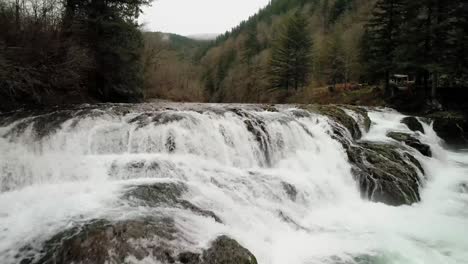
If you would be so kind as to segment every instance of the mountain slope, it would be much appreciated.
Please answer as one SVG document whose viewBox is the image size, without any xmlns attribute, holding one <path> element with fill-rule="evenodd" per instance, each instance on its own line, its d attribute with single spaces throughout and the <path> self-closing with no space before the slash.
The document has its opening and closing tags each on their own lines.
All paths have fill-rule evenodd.
<svg viewBox="0 0 468 264">
<path fill-rule="evenodd" d="M 163 76 L 162 80 L 147 82 L 147 97 L 157 96 L 166 99 L 179 100 L 223 102 L 260 102 L 271 103 L 285 101 L 301 102 L 309 100 L 308 96 L 314 87 L 320 87 L 332 82 L 339 83 L 359 81 L 363 74 L 360 59 L 360 42 L 364 31 L 363 26 L 369 15 L 375 0 L 273 0 L 256 14 L 211 42 L 200 42 L 176 35 L 170 35 L 172 52 L 177 51 L 177 59 L 160 59 L 157 63 L 166 65 L 153 70 L 149 75 L 153 79 L 157 76 Z M 283 27 L 284 21 L 296 11 L 307 19 L 308 28 L 306 33 L 313 39 L 311 84 L 298 94 L 286 95 L 279 91 L 271 91 L 268 73 L 269 63 L 272 48 Z M 167 91 L 163 91 L 165 86 Z"/>
</svg>

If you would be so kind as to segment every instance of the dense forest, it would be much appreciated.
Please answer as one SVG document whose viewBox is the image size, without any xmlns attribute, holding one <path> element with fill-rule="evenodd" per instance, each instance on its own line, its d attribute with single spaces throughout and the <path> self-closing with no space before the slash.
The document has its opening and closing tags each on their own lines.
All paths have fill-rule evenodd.
<svg viewBox="0 0 468 264">
<path fill-rule="evenodd" d="M 144 71 L 142 61 L 142 55 L 144 47 L 144 40 L 137 21 L 142 6 L 149 4 L 150 0 L 92 0 L 88 1 L 74 0 L 15 0 L 13 1 L 0 1 L 0 97 L 3 108 L 22 104 L 33 105 L 41 105 L 101 101 L 126 102 L 135 102 L 143 100 Z"/>
<path fill-rule="evenodd" d="M 18 0 L 0 4 L 0 96 L 8 98 L 9 102 L 32 103 L 99 101 L 124 102 L 158 99 L 181 101 L 283 103 L 343 103 L 380 105 L 401 100 L 405 106 L 408 100 L 419 105 L 430 103 L 439 108 L 437 98 L 450 88 L 461 89 L 468 86 L 468 18 L 468 4 L 462 0 L 425 0 L 421 1 L 399 0 L 273 0 L 256 14 L 213 41 L 198 41 L 172 34 L 146 32 L 142 33 L 137 22 L 142 6 L 152 2 L 145 0 L 84 1 L 74 0 L 61 1 L 57 0 Z M 398 89 L 398 80 L 394 80 L 395 76 L 406 77 L 406 90 Z"/>
</svg>

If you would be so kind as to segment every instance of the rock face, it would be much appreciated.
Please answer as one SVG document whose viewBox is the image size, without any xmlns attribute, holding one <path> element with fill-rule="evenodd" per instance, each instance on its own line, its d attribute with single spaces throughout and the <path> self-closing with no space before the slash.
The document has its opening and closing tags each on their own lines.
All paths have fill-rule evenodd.
<svg viewBox="0 0 468 264">
<path fill-rule="evenodd" d="M 328 105 L 326 106 L 309 106 L 307 109 L 320 114 L 328 117 L 335 122 L 340 124 L 346 128 L 350 133 L 353 139 L 358 139 L 362 137 L 362 133 L 357 122 L 342 109 L 340 107 L 332 105 Z"/>
<path fill-rule="evenodd" d="M 203 256 L 203 262 L 198 263 L 209 264 L 257 264 L 256 258 L 247 250 L 241 246 L 234 240 L 226 236 L 221 236 L 216 239 L 212 244 L 211 248 L 204 251 Z"/>
<path fill-rule="evenodd" d="M 388 144 L 364 143 L 349 147 L 347 151 L 349 159 L 353 164 L 353 173 L 360 186 L 362 196 L 371 201 L 384 203 L 395 206 L 414 203 L 420 201 L 419 189 L 420 181 L 418 170 L 423 173 L 422 168 L 418 161 L 408 153 L 402 153 L 396 146 Z"/>
<path fill-rule="evenodd" d="M 356 121 L 342 110 L 343 106 L 316 106 L 308 108 L 312 111 L 329 117 L 335 123 L 331 124 L 334 131 L 332 137 L 336 140 L 341 143 L 347 153 L 349 160 L 353 167 L 352 170 L 354 176 L 359 185 L 362 197 L 371 201 L 384 203 L 395 206 L 412 204 L 416 202 L 420 201 L 419 189 L 421 182 L 419 177 L 425 173 L 419 161 L 411 155 L 406 148 L 397 144 L 382 144 L 360 141 L 362 134 Z M 416 139 L 409 136 L 397 135 L 403 139 L 398 141 L 406 143 L 405 140 L 414 147 L 423 152 L 429 155 L 430 150 Z M 350 138 L 345 131 L 345 130 L 350 131 Z M 360 109 L 361 112 L 366 109 Z"/>
<path fill-rule="evenodd" d="M 131 260 L 140 261 L 144 259 L 149 259 L 165 264 L 173 263 L 194 264 L 258 264 L 251 252 L 241 246 L 234 240 L 226 236 L 219 236 L 208 249 L 204 250 L 202 254 L 198 252 L 180 251 L 180 245 L 175 245 L 178 232 L 173 221 L 169 218 L 150 218 L 146 219 L 112 222 L 104 220 L 97 220 L 82 227 L 68 230 L 57 235 L 47 242 L 44 248 L 45 254 L 41 259 L 35 262 L 26 260 L 20 263 L 54 264 L 77 263 L 91 263 L 95 264 L 114 263 L 127 263 Z"/>
<path fill-rule="evenodd" d="M 451 112 L 437 112 L 437 113 L 426 116 L 434 121 L 433 127 L 436 132 L 447 144 L 452 145 L 464 145 L 468 144 L 468 122 L 465 116 L 459 113 Z"/>
<path fill-rule="evenodd" d="M 422 125 L 416 117 L 406 117 L 402 119 L 401 123 L 405 124 L 410 130 L 415 132 L 420 131 L 418 132 L 424 133 L 424 130 Z"/>
<path fill-rule="evenodd" d="M 149 260 L 165 264 L 173 263 L 194 264 L 257 264 L 256 259 L 251 252 L 244 248 L 234 240 L 226 236 L 221 236 L 215 239 L 211 246 L 207 249 L 183 248 L 179 241 L 184 239 L 183 234 L 177 227 L 173 218 L 156 214 L 152 214 L 135 219 L 114 221 L 102 219 L 97 219 L 69 229 L 59 233 L 44 243 L 39 258 L 35 258 L 31 248 L 24 248 L 31 251 L 30 257 L 20 260 L 22 264 L 30 263 L 39 264 L 91 263 L 96 264 L 132 263 L 136 261 Z M 189 211 L 222 222 L 213 212 L 199 208 L 187 201 L 182 199 L 182 195 L 188 189 L 185 185 L 178 183 L 158 183 L 153 185 L 130 186 L 122 196 L 123 200 L 128 202 L 131 206 L 156 208 L 161 207 L 177 208 Z"/>
<path fill-rule="evenodd" d="M 408 146 L 413 148 L 417 150 L 422 154 L 428 157 L 432 157 L 432 153 L 430 147 L 431 146 L 421 143 L 418 139 L 413 136 L 409 134 L 396 132 L 391 132 L 387 134 L 387 136 L 397 141 L 404 143 Z"/>
<path fill-rule="evenodd" d="M 157 183 L 159 184 L 147 185 L 133 186 L 124 194 L 123 198 L 138 206 L 158 207 L 162 206 L 185 209 L 206 217 L 212 217 L 217 223 L 222 223 L 221 219 L 212 212 L 207 210 L 202 209 L 194 205 L 188 201 L 181 198 L 183 193 L 187 191 L 187 187 L 180 183 Z"/>
</svg>

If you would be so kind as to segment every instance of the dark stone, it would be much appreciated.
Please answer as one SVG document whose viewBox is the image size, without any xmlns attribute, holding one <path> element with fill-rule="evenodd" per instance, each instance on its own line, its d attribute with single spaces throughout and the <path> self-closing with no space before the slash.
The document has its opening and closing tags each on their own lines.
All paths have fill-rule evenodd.
<svg viewBox="0 0 468 264">
<path fill-rule="evenodd" d="M 332 105 L 326 105 L 321 106 L 315 105 L 311 105 L 306 108 L 311 111 L 328 117 L 335 122 L 340 125 L 347 129 L 350 133 L 353 139 L 357 140 L 362 137 L 362 133 L 357 122 L 343 110 L 340 107 Z"/>
<path fill-rule="evenodd" d="M 426 116 L 434 121 L 433 128 L 436 133 L 448 144 L 454 146 L 466 146 L 468 143 L 468 122 L 465 116 L 462 114 L 454 112 L 439 112 Z"/>
<path fill-rule="evenodd" d="M 218 237 L 209 248 L 203 251 L 203 255 L 189 251 L 183 251 L 177 255 L 176 252 L 182 249 L 179 245 L 175 244 L 180 235 L 172 219 L 152 217 L 143 219 L 112 222 L 105 220 L 96 220 L 79 227 L 75 227 L 62 232 L 45 242 L 39 258 L 29 257 L 18 261 L 24 264 L 61 264 L 76 263 L 111 264 L 126 263 L 127 257 L 132 257 L 139 261 L 148 258 L 163 264 L 181 263 L 186 264 L 257 264 L 256 258 L 248 250 L 241 246 L 234 240 L 226 236 Z"/>
<path fill-rule="evenodd" d="M 100 264 L 109 263 L 124 263 L 127 257 L 132 256 L 139 260 L 151 256 L 163 263 L 175 263 L 173 253 L 175 249 L 171 246 L 170 241 L 175 240 L 177 231 L 172 218 L 147 218 L 149 219 L 132 220 L 113 222 L 113 223 L 106 220 L 97 220 L 84 225 L 67 230 L 56 235 L 45 243 L 42 251 L 42 255 L 38 261 L 31 260 L 30 263 L 41 264 L 90 263 Z"/>
<path fill-rule="evenodd" d="M 401 123 L 405 124 L 410 130 L 416 132 L 418 131 L 424 134 L 424 129 L 422 125 L 416 117 L 406 117 L 401 120 Z"/>
<path fill-rule="evenodd" d="M 285 182 L 281 182 L 282 186 L 284 190 L 288 196 L 292 201 L 295 201 L 297 197 L 297 190 L 295 186 L 291 184 Z"/>
<path fill-rule="evenodd" d="M 255 257 L 251 252 L 240 245 L 234 240 L 226 236 L 220 236 L 213 242 L 210 248 L 203 253 L 203 264 L 257 264 L 257 261 Z"/>
<path fill-rule="evenodd" d="M 200 258 L 200 254 L 189 252 L 183 252 L 179 254 L 178 259 L 180 263 L 185 264 L 199 264 L 201 260 Z"/>
<path fill-rule="evenodd" d="M 409 134 L 396 132 L 391 132 L 387 134 L 387 136 L 395 140 L 403 143 L 410 147 L 414 148 L 422 154 L 428 157 L 432 157 L 432 154 L 430 146 L 422 143 L 416 138 Z"/>
<path fill-rule="evenodd" d="M 408 153 L 402 155 L 396 146 L 387 144 L 365 143 L 347 145 L 346 149 L 350 161 L 353 165 L 352 172 L 360 187 L 362 197 L 371 201 L 384 203 L 390 205 L 396 206 L 415 203 L 420 201 L 419 189 L 420 183 L 419 175 L 417 171 L 421 166 L 415 158 L 411 159 L 407 157 Z"/>
<path fill-rule="evenodd" d="M 123 198 L 135 204 L 135 206 L 143 206 L 154 207 L 167 206 L 180 208 L 192 211 L 193 212 L 202 216 L 213 218 L 217 223 L 222 223 L 221 219 L 216 214 L 211 211 L 202 209 L 183 199 L 182 198 L 183 193 L 187 191 L 187 187 L 180 183 L 156 183 L 158 184 L 133 186 L 123 195 Z"/>
<path fill-rule="evenodd" d="M 365 108 L 361 107 L 348 105 L 345 105 L 341 107 L 343 107 L 354 112 L 360 116 L 360 120 L 362 120 L 364 128 L 366 132 L 369 132 L 370 128 L 372 123 L 370 118 L 368 114 L 368 112 Z"/>
</svg>

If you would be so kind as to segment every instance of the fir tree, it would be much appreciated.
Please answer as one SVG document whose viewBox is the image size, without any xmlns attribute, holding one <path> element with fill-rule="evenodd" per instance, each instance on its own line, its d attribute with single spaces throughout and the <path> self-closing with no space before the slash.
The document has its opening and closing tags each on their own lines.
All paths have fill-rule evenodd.
<svg viewBox="0 0 468 264">
<path fill-rule="evenodd" d="M 271 84 L 273 88 L 285 89 L 289 91 L 291 89 L 297 90 L 307 84 L 309 79 L 311 63 L 311 52 L 312 42 L 307 30 L 307 23 L 306 19 L 297 13 L 287 19 L 279 38 L 275 42 L 272 50 L 272 54 L 270 62 L 270 68 Z"/>
<path fill-rule="evenodd" d="M 404 14 L 404 0 L 379 0 L 376 4 L 371 18 L 366 26 L 365 42 L 368 61 L 370 68 L 377 72 L 384 77 L 385 83 L 385 89 L 387 96 L 390 92 L 390 78 L 391 72 L 395 69 L 397 64 L 396 57 L 396 52 L 401 42 L 401 23 L 403 22 Z"/>
</svg>

